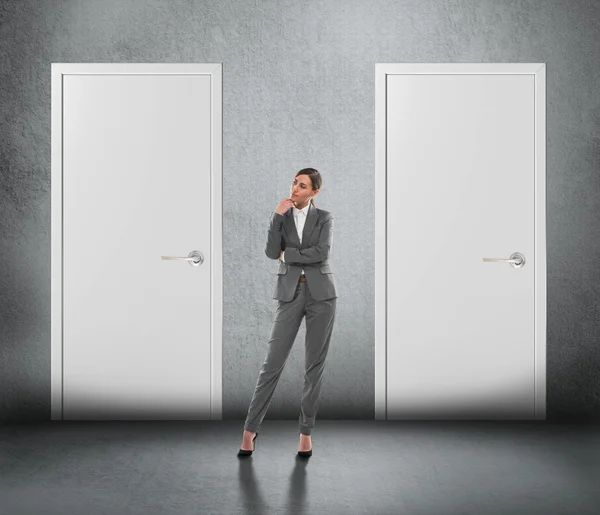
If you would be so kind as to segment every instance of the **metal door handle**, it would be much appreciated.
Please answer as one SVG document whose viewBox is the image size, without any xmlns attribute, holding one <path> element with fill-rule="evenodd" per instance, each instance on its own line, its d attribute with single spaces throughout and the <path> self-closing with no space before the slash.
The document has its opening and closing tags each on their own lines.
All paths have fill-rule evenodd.
<svg viewBox="0 0 600 515">
<path fill-rule="evenodd" d="M 161 256 L 161 260 L 181 260 L 188 261 L 190 265 L 195 266 L 199 266 L 204 262 L 204 258 L 201 252 L 195 250 L 191 252 L 188 257 Z"/>
<path fill-rule="evenodd" d="M 517 252 L 511 254 L 509 259 L 501 258 L 485 258 L 487 257 L 482 258 L 484 262 L 497 262 L 508 263 L 515 268 L 521 268 L 525 263 L 525 257 L 521 254 Z"/>
</svg>

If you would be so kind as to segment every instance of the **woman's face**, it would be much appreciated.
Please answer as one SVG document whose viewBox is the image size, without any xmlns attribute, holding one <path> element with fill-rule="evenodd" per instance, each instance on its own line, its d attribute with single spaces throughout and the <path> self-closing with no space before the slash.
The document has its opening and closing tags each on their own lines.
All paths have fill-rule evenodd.
<svg viewBox="0 0 600 515">
<path fill-rule="evenodd" d="M 300 175 L 295 177 L 290 188 L 290 197 L 296 206 L 304 207 L 310 200 L 310 198 L 316 196 L 317 192 L 312 190 L 312 184 L 309 175 Z"/>
</svg>

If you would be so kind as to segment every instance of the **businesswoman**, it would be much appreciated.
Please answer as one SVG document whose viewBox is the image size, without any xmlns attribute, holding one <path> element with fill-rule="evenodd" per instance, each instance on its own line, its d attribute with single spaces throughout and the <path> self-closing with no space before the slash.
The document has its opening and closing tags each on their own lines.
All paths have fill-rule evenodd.
<svg viewBox="0 0 600 515">
<path fill-rule="evenodd" d="M 328 259 L 332 244 L 333 218 L 330 212 L 316 208 L 314 198 L 319 192 L 322 182 L 319 172 L 311 167 L 298 171 L 290 188 L 291 197 L 282 200 L 271 216 L 267 237 L 265 252 L 269 258 L 280 260 L 273 297 L 278 303 L 269 341 L 267 354 L 259 374 L 244 426 L 243 441 L 237 456 L 250 456 L 254 448 L 254 443 L 293 344 L 303 317 L 306 317 L 305 364 L 304 383 L 299 421 L 300 438 L 298 454 L 307 457 L 312 455 L 311 433 L 315 423 L 321 389 L 322 377 L 335 317 L 337 293 Z"/>
</svg>

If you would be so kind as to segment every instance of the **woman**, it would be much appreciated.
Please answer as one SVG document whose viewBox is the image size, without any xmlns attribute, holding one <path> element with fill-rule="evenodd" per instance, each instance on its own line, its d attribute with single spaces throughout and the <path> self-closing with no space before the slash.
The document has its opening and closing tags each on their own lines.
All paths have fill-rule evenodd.
<svg viewBox="0 0 600 515">
<path fill-rule="evenodd" d="M 258 378 L 245 423 L 242 444 L 237 456 L 250 456 L 254 448 L 254 443 L 302 320 L 306 315 L 305 366 L 304 384 L 299 421 L 300 439 L 298 454 L 307 457 L 312 455 L 311 431 L 314 426 L 319 400 L 323 372 L 335 317 L 337 293 L 328 259 L 332 243 L 333 218 L 329 212 L 315 207 L 314 198 L 319 192 L 322 182 L 319 172 L 311 167 L 298 171 L 290 189 L 291 197 L 282 200 L 271 217 L 265 252 L 270 259 L 280 259 L 277 281 L 273 296 L 278 302 L 267 354 Z"/>
</svg>

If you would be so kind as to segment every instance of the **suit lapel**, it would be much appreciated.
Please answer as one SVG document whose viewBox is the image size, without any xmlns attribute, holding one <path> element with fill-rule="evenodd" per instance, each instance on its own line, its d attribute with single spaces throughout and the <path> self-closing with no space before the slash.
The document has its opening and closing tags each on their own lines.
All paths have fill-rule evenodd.
<svg viewBox="0 0 600 515">
<path fill-rule="evenodd" d="M 316 208 L 311 204 L 308 211 L 302 234 L 302 241 L 301 248 L 303 249 L 308 247 L 310 236 L 315 226 L 318 216 Z"/>
<path fill-rule="evenodd" d="M 287 233 L 289 237 L 292 242 L 292 247 L 296 248 L 300 248 L 300 242 L 298 236 L 293 213 L 293 208 L 290 208 L 286 214 L 286 220 L 284 225 Z"/>
<path fill-rule="evenodd" d="M 299 242 L 298 233 L 294 219 L 293 208 L 290 208 L 287 212 L 285 226 L 289 237 L 295 244 L 295 248 L 303 249 L 308 247 L 308 244 L 310 237 L 318 219 L 317 209 L 311 204 L 308 211 L 302 234 L 302 243 Z"/>
</svg>

